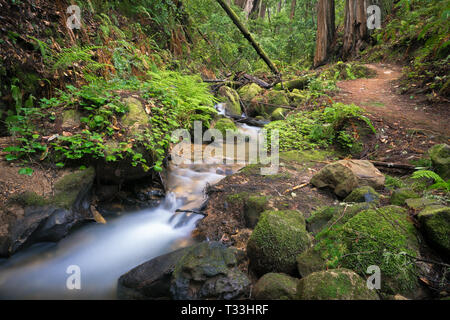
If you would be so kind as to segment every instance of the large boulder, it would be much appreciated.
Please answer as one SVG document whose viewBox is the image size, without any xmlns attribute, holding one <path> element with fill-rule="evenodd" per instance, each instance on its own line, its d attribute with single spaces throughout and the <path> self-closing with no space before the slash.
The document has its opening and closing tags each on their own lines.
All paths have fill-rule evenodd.
<svg viewBox="0 0 450 320">
<path fill-rule="evenodd" d="M 94 168 L 82 170 L 69 171 L 57 180 L 54 185 L 54 195 L 42 196 L 30 191 L 13 196 L 4 207 L 0 207 L 0 256 L 8 256 L 27 246 L 37 242 L 48 241 L 58 241 L 63 238 L 75 227 L 86 221 L 94 220 L 90 207 L 91 189 L 95 174 Z"/>
<path fill-rule="evenodd" d="M 417 268 L 413 257 L 420 258 L 417 230 L 409 218 L 406 210 L 396 206 L 389 206 L 376 209 L 363 210 L 343 223 L 339 220 L 331 227 L 321 232 L 316 238 L 317 242 L 314 248 L 326 262 L 326 266 L 331 267 L 339 266 L 353 270 L 364 277 L 368 267 L 374 265 L 380 268 L 382 277 L 381 292 L 388 294 L 395 294 L 399 293 L 406 296 L 412 296 L 418 287 Z"/>
<path fill-rule="evenodd" d="M 265 90 L 253 82 L 242 87 L 237 91 L 244 102 L 249 102 L 264 91 Z"/>
<path fill-rule="evenodd" d="M 253 288 L 253 295 L 255 299 L 260 300 L 294 300 L 297 292 L 298 279 L 285 274 L 279 273 L 268 273 L 259 279 Z"/>
<path fill-rule="evenodd" d="M 369 186 L 375 189 L 380 189 L 384 187 L 385 177 L 371 162 L 364 160 L 341 160 L 334 163 L 327 165 L 323 168 L 311 179 L 311 183 L 318 188 L 328 187 L 333 189 L 336 194 L 341 197 L 345 197 L 351 193 L 355 188 L 363 186 Z"/>
<path fill-rule="evenodd" d="M 345 269 L 335 269 L 312 273 L 299 281 L 297 289 L 297 298 L 300 300 L 379 300 L 377 293 L 373 290 L 368 289 L 366 282 L 357 274 L 351 270 Z"/>
<path fill-rule="evenodd" d="M 427 237 L 437 248 L 442 250 L 450 255 L 450 207 L 438 205 L 432 205 L 430 206 L 426 206 L 424 210 L 420 212 L 418 216 Z"/>
<path fill-rule="evenodd" d="M 138 266 L 129 271 L 120 277 L 118 281 L 117 294 L 119 299 L 135 300 L 140 299 L 167 299 L 171 298 L 170 287 L 173 272 L 177 263 L 187 252 L 190 248 L 183 248 L 167 254 L 157 257 Z"/>
<path fill-rule="evenodd" d="M 222 86 L 219 90 L 218 92 L 219 96 L 223 101 L 224 99 L 224 105 L 226 114 L 232 116 L 241 116 L 242 112 L 240 104 L 240 99 L 238 93 L 233 89 L 227 86 Z"/>
<path fill-rule="evenodd" d="M 432 147 L 428 152 L 430 156 L 433 166 L 438 174 L 445 180 L 450 179 L 450 146 L 446 144 L 440 144 Z"/>
<path fill-rule="evenodd" d="M 305 227 L 305 219 L 300 211 L 266 211 L 261 214 L 259 221 L 250 238 L 247 245 L 247 254 L 250 260 L 250 266 L 259 276 L 271 272 L 275 272 L 284 273 L 292 275 L 296 275 L 296 256 L 307 249 L 311 246 L 311 237 Z"/>
<path fill-rule="evenodd" d="M 192 246 L 188 251 L 177 263 L 173 272 L 170 290 L 173 298 L 177 300 L 218 299 L 236 299 L 248 297 L 250 290 L 250 281 L 246 275 L 239 270 L 235 252 L 218 242 L 205 242 Z"/>
</svg>

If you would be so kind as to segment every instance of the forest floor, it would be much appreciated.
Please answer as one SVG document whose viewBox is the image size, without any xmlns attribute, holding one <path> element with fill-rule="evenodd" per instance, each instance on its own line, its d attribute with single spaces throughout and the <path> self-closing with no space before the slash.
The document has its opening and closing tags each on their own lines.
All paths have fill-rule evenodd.
<svg viewBox="0 0 450 320">
<path fill-rule="evenodd" d="M 403 74 L 400 66 L 385 64 L 370 64 L 365 65 L 376 72 L 376 76 L 372 78 L 342 81 L 338 83 L 339 93 L 334 97 L 334 101 L 349 104 L 354 103 L 367 111 L 379 134 L 381 143 L 378 148 L 366 157 L 383 161 L 402 162 L 419 159 L 426 152 L 428 148 L 437 143 L 450 143 L 450 126 L 448 125 L 450 117 L 449 103 L 430 104 L 425 95 L 403 95 L 399 93 L 399 80 Z"/>
</svg>

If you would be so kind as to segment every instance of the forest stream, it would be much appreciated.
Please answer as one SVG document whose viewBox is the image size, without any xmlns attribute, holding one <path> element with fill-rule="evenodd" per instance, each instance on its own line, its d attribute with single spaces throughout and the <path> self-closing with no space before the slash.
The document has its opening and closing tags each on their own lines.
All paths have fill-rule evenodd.
<svg viewBox="0 0 450 320">
<path fill-rule="evenodd" d="M 108 220 L 107 224 L 88 224 L 76 231 L 58 243 L 39 243 L 14 255 L 10 258 L 0 261 L 0 299 L 116 299 L 116 287 L 118 278 L 132 268 L 153 258 L 188 245 L 192 243 L 191 234 L 202 214 L 175 212 L 181 208 L 199 208 L 204 201 L 204 190 L 207 184 L 212 185 L 218 182 L 226 176 L 239 170 L 242 166 L 238 165 L 213 165 L 207 164 L 177 165 L 169 164 L 167 195 L 158 207 L 124 214 Z M 68 277 L 67 268 L 74 265 L 80 267 L 81 275 L 81 290 L 68 290 L 66 284 Z M 238 124 L 239 133 L 249 136 L 255 136 L 260 129 L 244 124 Z"/>
</svg>

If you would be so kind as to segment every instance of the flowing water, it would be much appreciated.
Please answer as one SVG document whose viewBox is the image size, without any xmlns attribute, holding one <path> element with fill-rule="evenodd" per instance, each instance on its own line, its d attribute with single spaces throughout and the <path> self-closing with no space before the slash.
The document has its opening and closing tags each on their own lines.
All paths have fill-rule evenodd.
<svg viewBox="0 0 450 320">
<path fill-rule="evenodd" d="M 168 194 L 162 203 L 156 208 L 126 214 L 108 220 L 107 224 L 89 224 L 74 232 L 58 243 L 45 243 L 37 244 L 16 254 L 10 258 L 0 262 L 0 299 L 114 299 L 116 295 L 117 278 L 134 267 L 153 258 L 192 243 L 191 234 L 202 215 L 183 213 L 176 213 L 176 209 L 198 208 L 204 200 L 204 189 L 207 184 L 214 184 L 243 166 L 241 165 L 206 164 L 171 166 L 170 164 L 168 176 Z M 67 274 L 68 266 L 78 266 L 81 273 L 81 290 L 68 290 L 66 282 L 71 274 Z M 246 135 L 257 136 L 258 128 L 240 124 L 240 132 Z"/>
</svg>

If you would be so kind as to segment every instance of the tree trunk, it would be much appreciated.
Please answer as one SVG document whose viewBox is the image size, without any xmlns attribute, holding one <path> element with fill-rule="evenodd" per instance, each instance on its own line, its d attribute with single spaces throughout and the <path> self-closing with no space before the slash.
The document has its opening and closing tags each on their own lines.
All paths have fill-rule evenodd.
<svg viewBox="0 0 450 320">
<path fill-rule="evenodd" d="M 292 0 L 291 4 L 290 19 L 292 21 L 295 15 L 296 4 L 296 0 Z"/>
<path fill-rule="evenodd" d="M 358 53 L 365 46 L 368 39 L 369 31 L 367 27 L 367 7 L 373 2 L 369 0 L 346 0 L 345 7 L 345 24 L 344 35 L 343 52 L 342 56 L 345 59 Z"/>
<path fill-rule="evenodd" d="M 258 18 L 261 4 L 261 0 L 254 0 L 253 3 L 253 7 L 252 7 L 249 15 L 250 19 L 256 19 Z"/>
<path fill-rule="evenodd" d="M 224 10 L 243 35 L 250 43 L 258 54 L 268 66 L 274 74 L 279 75 L 279 71 L 278 70 L 258 43 L 254 39 L 248 30 L 245 26 L 239 19 L 235 12 L 228 6 L 225 0 L 216 0 Z"/>
<path fill-rule="evenodd" d="M 265 0 L 261 0 L 261 4 L 259 16 L 261 19 L 265 19 L 267 8 L 267 6 Z"/>
<path fill-rule="evenodd" d="M 318 6 L 317 29 L 316 46 L 316 50 L 314 60 L 314 66 L 317 67 L 323 64 L 327 61 L 330 50 L 335 37 L 335 4 L 334 0 L 319 0 Z"/>
</svg>

